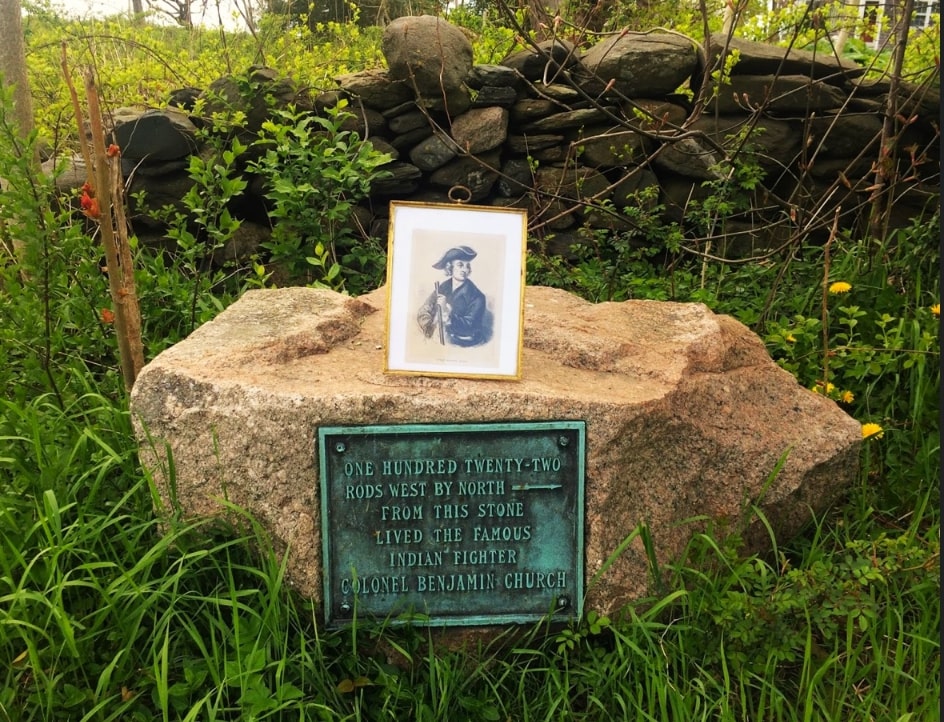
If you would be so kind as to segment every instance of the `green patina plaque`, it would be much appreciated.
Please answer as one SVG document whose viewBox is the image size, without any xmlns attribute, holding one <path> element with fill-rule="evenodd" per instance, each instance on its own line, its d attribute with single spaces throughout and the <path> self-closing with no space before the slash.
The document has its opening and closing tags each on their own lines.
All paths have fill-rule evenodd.
<svg viewBox="0 0 944 722">
<path fill-rule="evenodd" d="M 325 427 L 318 429 L 317 453 L 320 464 L 325 615 L 328 625 L 339 626 L 358 618 L 441 625 L 476 625 L 529 622 L 547 618 L 567 620 L 581 615 L 584 586 L 584 519 L 585 423 L 577 421 L 518 423 Z"/>
</svg>

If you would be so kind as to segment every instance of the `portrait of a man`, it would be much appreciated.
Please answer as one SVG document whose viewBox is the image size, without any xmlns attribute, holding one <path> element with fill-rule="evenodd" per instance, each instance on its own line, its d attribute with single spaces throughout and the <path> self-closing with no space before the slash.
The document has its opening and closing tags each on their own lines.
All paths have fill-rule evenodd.
<svg viewBox="0 0 944 722">
<path fill-rule="evenodd" d="M 523 342 L 524 298 L 527 216 L 523 210 L 462 205 L 392 201 L 388 253 L 385 373 L 471 378 L 520 379 Z"/>
<path fill-rule="evenodd" d="M 492 338 L 492 315 L 488 308 L 486 297 L 470 278 L 472 271 L 472 262 L 478 253 L 468 245 L 460 245 L 449 249 L 431 267 L 443 271 L 446 280 L 435 282 L 433 289 L 417 313 L 417 321 L 426 338 L 438 340 L 440 344 L 467 347 L 480 346 Z"/>
</svg>

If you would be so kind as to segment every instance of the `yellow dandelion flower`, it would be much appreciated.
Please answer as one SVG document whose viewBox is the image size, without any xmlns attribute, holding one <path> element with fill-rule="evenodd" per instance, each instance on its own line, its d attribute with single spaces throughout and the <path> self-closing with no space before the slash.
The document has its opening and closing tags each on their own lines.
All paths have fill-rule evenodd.
<svg viewBox="0 0 944 722">
<path fill-rule="evenodd" d="M 862 426 L 862 438 L 864 439 L 873 437 L 876 438 L 882 438 L 884 433 L 883 427 L 876 423 L 864 423 Z"/>
<path fill-rule="evenodd" d="M 829 286 L 828 291 L 831 294 L 842 294 L 846 293 L 850 291 L 852 287 L 848 282 L 842 281 L 836 281 Z"/>
<path fill-rule="evenodd" d="M 828 381 L 825 385 L 825 392 L 827 395 L 831 395 L 836 389 L 835 385 L 829 382 Z"/>
<path fill-rule="evenodd" d="M 930 309 L 932 313 L 935 317 L 940 317 L 940 304 L 938 303 L 931 306 L 930 305 Z"/>
<path fill-rule="evenodd" d="M 796 343 L 796 339 L 792 334 L 788 334 L 785 338 L 786 343 Z"/>
<path fill-rule="evenodd" d="M 847 390 L 840 393 L 840 401 L 846 404 L 849 404 L 853 402 L 855 398 L 853 392 Z"/>
</svg>

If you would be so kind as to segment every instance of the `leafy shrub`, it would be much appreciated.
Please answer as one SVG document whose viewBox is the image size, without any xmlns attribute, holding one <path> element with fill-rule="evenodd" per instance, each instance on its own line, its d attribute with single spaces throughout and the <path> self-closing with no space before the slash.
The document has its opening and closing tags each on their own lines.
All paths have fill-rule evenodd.
<svg viewBox="0 0 944 722">
<path fill-rule="evenodd" d="M 237 161 L 246 150 L 238 138 L 201 132 L 201 139 L 206 146 L 205 153 L 190 155 L 188 174 L 193 183 L 181 200 L 182 211 L 169 206 L 147 213 L 167 227 L 165 237 L 174 243 L 170 253 L 139 247 L 136 256 L 137 269 L 136 280 L 142 307 L 142 321 L 152 354 L 176 342 L 213 317 L 247 288 L 264 283 L 265 269 L 253 259 L 243 268 L 234 259 L 217 264 L 216 257 L 239 229 L 241 222 L 232 216 L 229 207 L 244 191 L 248 181 L 238 172 Z M 141 193 L 133 200 L 140 209 L 146 207 L 146 198 Z"/>
<path fill-rule="evenodd" d="M 102 252 L 88 236 L 84 224 L 78 220 L 70 198 L 61 196 L 56 188 L 56 173 L 46 175 L 32 162 L 36 138 L 35 133 L 24 143 L 12 120 L 12 99 L 8 87 L 0 89 L 0 174 L 5 186 L 0 196 L 0 241 L 3 257 L 0 267 L 0 316 L 7 320 L 0 326 L 0 382 L 10 398 L 23 400 L 50 391 L 65 405 L 68 395 L 66 387 L 76 369 L 99 376 L 113 371 L 114 340 L 107 318 L 111 304 L 101 263 Z"/>
<path fill-rule="evenodd" d="M 31 4 L 23 22 L 27 48 L 29 79 L 34 101 L 35 124 L 46 144 L 63 151 L 75 147 L 70 98 L 61 73 L 61 49 L 64 42 L 72 67 L 95 68 L 104 108 L 128 106 L 166 107 L 171 90 L 187 87 L 206 88 L 220 76 L 237 74 L 258 63 L 268 64 L 305 87 L 320 89 L 334 88 L 334 76 L 384 65 L 379 40 L 380 28 L 360 28 L 355 24 L 332 23 L 317 35 L 303 26 L 286 29 L 276 16 L 264 16 L 253 33 L 246 31 L 224 31 L 199 27 L 191 29 L 150 23 L 136 23 L 120 18 L 74 20 L 65 18 L 48 8 Z"/>
<path fill-rule="evenodd" d="M 802 664 L 805 654 L 828 655 L 832 647 L 851 647 L 866 656 L 871 645 L 870 632 L 890 610 L 897 607 L 907 616 L 919 611 L 939 583 L 933 577 L 939 544 L 909 531 L 894 535 L 881 534 L 877 538 L 849 540 L 833 554 L 821 556 L 797 570 L 784 555 L 776 567 L 759 557 L 740 562 L 734 552 L 729 552 L 725 562 L 736 572 L 726 590 L 710 599 L 707 611 L 716 626 L 715 633 L 722 635 L 725 658 L 738 674 L 762 673 L 771 660 L 788 665 Z M 910 607 L 908 599 L 895 599 L 889 589 L 914 589 L 917 607 Z"/>
<path fill-rule="evenodd" d="M 265 197 L 273 203 L 268 211 L 273 224 L 272 240 L 267 245 L 272 261 L 283 266 L 289 278 L 343 287 L 338 252 L 354 247 L 354 234 L 350 224 L 352 210 L 356 203 L 367 196 L 372 182 L 386 174 L 377 168 L 390 160 L 388 155 L 376 151 L 370 143 L 362 141 L 356 132 L 342 129 L 342 123 L 351 115 L 344 111 L 346 103 L 342 102 L 327 111 L 327 117 L 287 109 L 274 111 L 276 120 L 266 120 L 256 142 L 263 150 L 261 157 L 249 164 L 249 169 L 260 174 L 266 182 Z"/>
</svg>

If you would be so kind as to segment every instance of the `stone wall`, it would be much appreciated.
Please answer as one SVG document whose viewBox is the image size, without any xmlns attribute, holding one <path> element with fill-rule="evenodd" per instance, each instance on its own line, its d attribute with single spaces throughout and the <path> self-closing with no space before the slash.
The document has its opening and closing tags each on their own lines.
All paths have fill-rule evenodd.
<svg viewBox="0 0 944 722">
<path fill-rule="evenodd" d="M 348 126 L 390 156 L 389 177 L 373 184 L 371 198 L 357 209 L 355 222 L 364 233 L 385 240 L 389 200 L 448 202 L 459 198 L 477 204 L 528 208 L 530 234 L 561 252 L 578 239 L 579 227 L 636 230 L 633 215 L 642 210 L 663 223 L 680 222 L 693 247 L 723 254 L 752 254 L 827 232 L 839 208 L 841 226 L 864 233 L 871 200 L 882 191 L 896 225 L 937 208 L 939 193 L 939 87 L 903 84 L 890 100 L 891 82 L 864 80 L 864 69 L 847 61 L 735 39 L 704 48 L 681 34 L 626 32 L 586 49 L 561 41 L 548 41 L 508 57 L 499 65 L 473 65 L 471 43 L 463 32 L 440 19 L 424 16 L 401 18 L 387 26 L 382 43 L 389 69 L 370 70 L 337 78 L 338 88 L 318 93 L 300 90 L 296 82 L 265 68 L 251 69 L 248 98 L 231 78 L 222 78 L 205 90 L 187 89 L 173 95 L 178 109 L 118 115 L 116 133 L 133 191 L 144 190 L 154 207 L 177 200 L 188 188 L 187 156 L 200 150 L 194 133 L 201 119 L 188 115 L 195 99 L 202 96 L 209 111 L 237 108 L 245 112 L 244 140 L 251 141 L 267 116 L 269 101 L 322 111 L 346 97 L 354 114 Z M 263 187 L 256 182 L 233 210 L 245 221 L 231 253 L 250 254 L 268 234 Z M 714 189 L 733 178 L 741 188 L 720 210 L 701 203 Z M 889 102 L 897 109 L 892 138 L 880 152 L 883 121 Z M 878 158 L 895 186 L 875 186 Z M 139 214 L 137 231 L 146 237 L 149 223 Z"/>
</svg>

